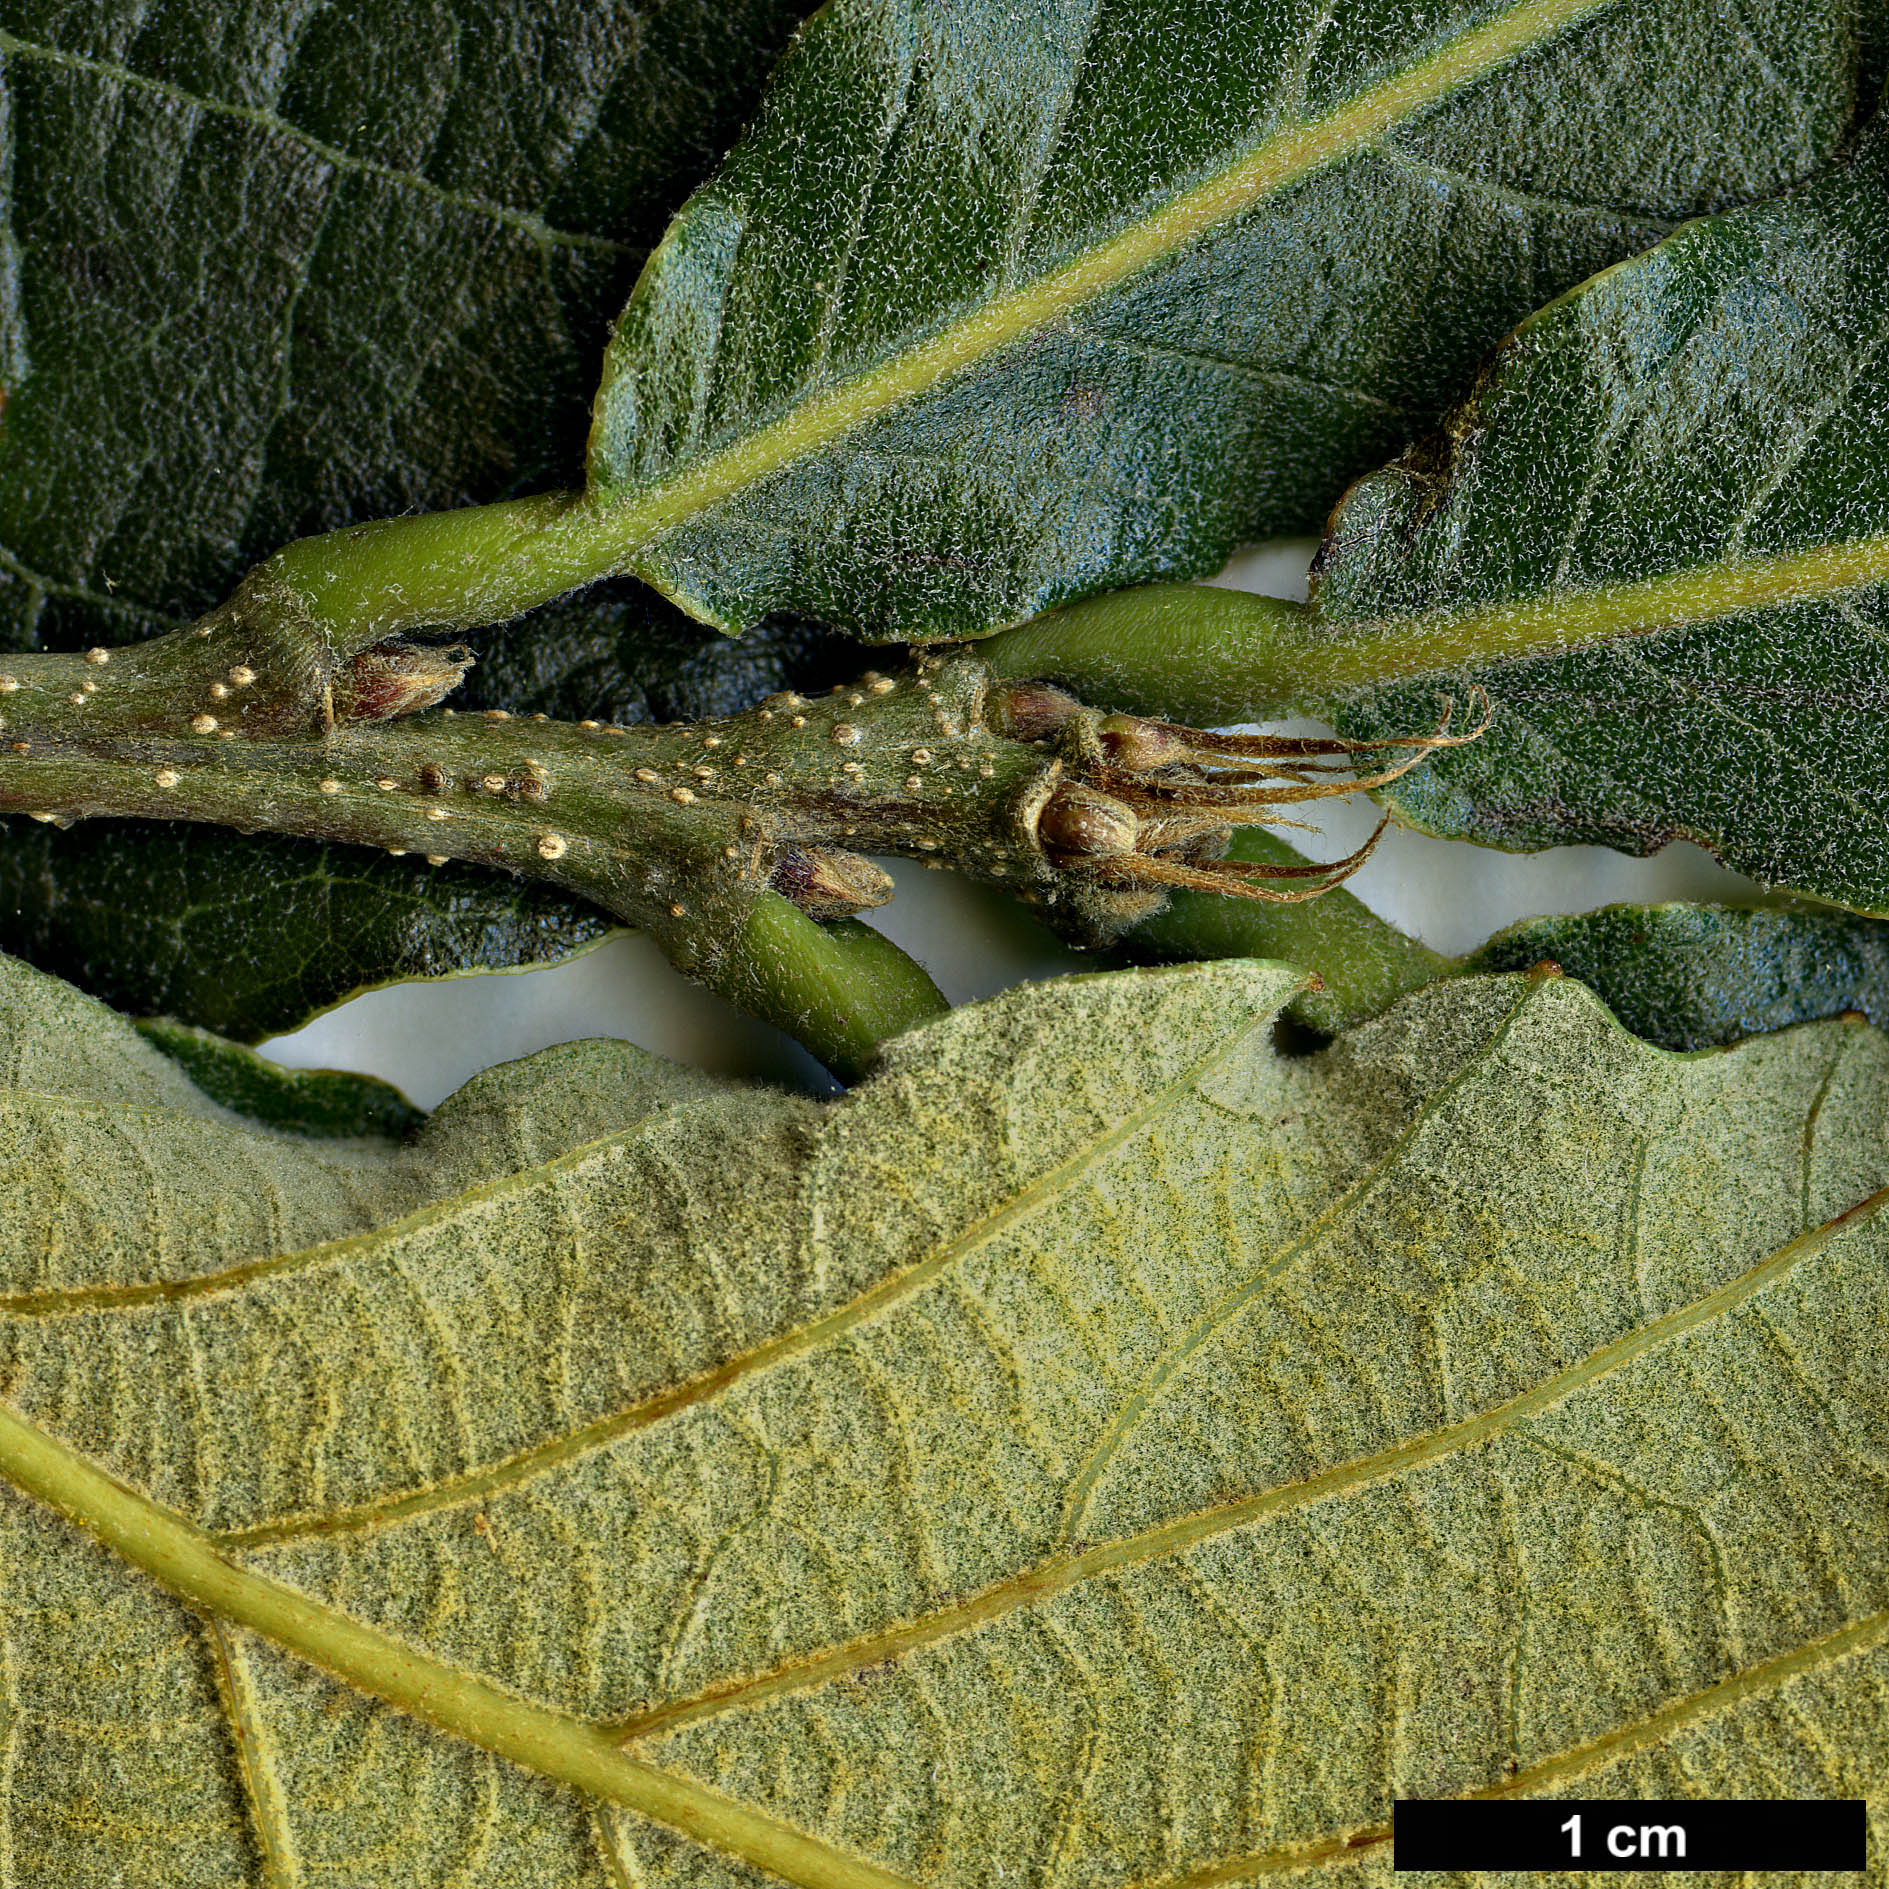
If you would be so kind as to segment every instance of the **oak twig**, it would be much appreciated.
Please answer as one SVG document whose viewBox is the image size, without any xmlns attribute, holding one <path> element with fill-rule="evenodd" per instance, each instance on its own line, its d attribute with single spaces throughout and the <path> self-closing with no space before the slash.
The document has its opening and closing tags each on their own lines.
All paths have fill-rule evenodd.
<svg viewBox="0 0 1889 1889">
<path fill-rule="evenodd" d="M 1450 733 L 1447 704 L 1436 732 L 1392 744 L 1230 738 L 1090 708 L 1060 688 L 996 678 L 976 648 L 923 653 L 900 674 L 870 673 L 818 700 L 780 694 L 741 715 L 693 725 L 623 727 L 438 709 L 472 661 L 468 651 L 334 629 L 265 565 L 225 607 L 199 624 L 138 646 L 7 658 L 0 679 L 0 808 L 63 824 L 94 816 L 185 819 L 380 847 L 422 861 L 467 860 L 558 883 L 651 934 L 683 972 L 792 1032 L 843 1074 L 858 1073 L 886 1037 L 943 1007 L 928 977 L 889 941 L 846 920 L 889 899 L 892 883 L 867 853 L 928 859 L 1016 893 L 1078 945 L 1105 945 L 1159 908 L 1174 885 L 1282 902 L 1311 898 L 1348 875 L 1370 849 L 1334 864 L 1263 870 L 1221 858 L 1236 825 L 1281 823 L 1289 806 L 1393 779 L 1437 747 L 1475 737 Z"/>
</svg>

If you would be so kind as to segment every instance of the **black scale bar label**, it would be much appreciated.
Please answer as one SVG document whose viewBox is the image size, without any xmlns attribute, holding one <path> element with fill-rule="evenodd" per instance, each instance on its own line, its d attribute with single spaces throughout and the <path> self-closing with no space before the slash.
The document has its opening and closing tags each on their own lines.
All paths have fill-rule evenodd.
<svg viewBox="0 0 1889 1889">
<path fill-rule="evenodd" d="M 1865 1870 L 1868 1865 L 1868 1824 L 1863 1800 L 1639 1800 L 1456 1799 L 1398 1801 L 1394 1813 L 1394 1863 L 1397 1870 L 1657 1871 L 1662 1870 Z"/>
</svg>

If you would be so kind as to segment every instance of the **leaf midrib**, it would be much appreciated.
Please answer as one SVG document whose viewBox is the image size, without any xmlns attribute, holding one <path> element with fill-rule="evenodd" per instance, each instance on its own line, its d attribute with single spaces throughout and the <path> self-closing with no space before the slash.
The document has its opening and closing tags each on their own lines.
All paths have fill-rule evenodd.
<svg viewBox="0 0 1889 1889">
<path fill-rule="evenodd" d="M 1757 610 L 1826 600 L 1889 582 L 1889 534 L 1809 546 L 1768 556 L 1725 560 L 1616 584 L 1562 591 L 1546 587 L 1487 605 L 1349 622 L 1328 622 L 1312 609 L 1306 635 L 1292 647 L 1304 671 L 1303 695 L 1309 706 L 1356 689 L 1528 660 L 1548 660 L 1592 646 L 1655 636 Z"/>
<path fill-rule="evenodd" d="M 78 1452 L 0 1403 L 0 1470 L 21 1490 L 87 1530 L 165 1589 L 210 1615 L 258 1634 L 368 1695 L 541 1776 L 619 1804 L 805 1889 L 915 1889 L 907 1880 L 849 1856 L 743 1804 L 621 1752 L 593 1728 L 567 1714 L 525 1701 L 258 1573 L 235 1565 L 193 1524 L 112 1478 Z"/>
<path fill-rule="evenodd" d="M 1521 0 L 1493 20 L 1461 34 L 1327 113 L 1277 132 L 1115 236 L 1092 246 L 1031 284 L 991 298 L 873 367 L 822 389 L 735 442 L 625 497 L 609 494 L 588 522 L 588 537 L 625 569 L 645 545 L 775 472 L 1056 322 L 1306 176 L 1364 151 L 1401 124 L 1618 0 Z M 594 469 L 612 380 L 608 366 L 591 445 Z"/>
</svg>

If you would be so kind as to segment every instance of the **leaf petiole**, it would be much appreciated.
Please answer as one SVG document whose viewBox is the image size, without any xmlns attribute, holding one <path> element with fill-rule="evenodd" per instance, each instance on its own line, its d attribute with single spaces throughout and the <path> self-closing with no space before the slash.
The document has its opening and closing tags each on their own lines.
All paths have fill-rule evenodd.
<svg viewBox="0 0 1889 1889">
<path fill-rule="evenodd" d="M 856 920 L 815 921 L 784 896 L 770 892 L 755 902 L 721 972 L 720 992 L 751 1014 L 793 1036 L 842 1081 L 852 1082 L 872 1070 L 885 1042 L 945 1011 L 950 1007 L 924 968 L 883 934 Z"/>
<path fill-rule="evenodd" d="M 1606 586 L 1556 591 L 1472 609 L 1333 626 L 1322 623 L 1315 605 L 1188 583 L 1117 591 L 1062 608 L 988 639 L 978 647 L 995 675 L 1049 677 L 1139 712 L 1218 725 L 1320 712 L 1336 698 L 1379 684 L 1455 676 L 1486 667 L 1737 616 L 1748 611 L 1842 596 L 1889 582 L 1889 536 L 1871 536 L 1767 556 L 1739 558 Z"/>
</svg>

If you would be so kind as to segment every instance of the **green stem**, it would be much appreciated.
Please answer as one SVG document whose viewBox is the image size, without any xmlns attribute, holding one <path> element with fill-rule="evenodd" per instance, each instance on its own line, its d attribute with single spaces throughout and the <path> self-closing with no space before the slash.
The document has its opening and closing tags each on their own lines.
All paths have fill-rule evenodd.
<svg viewBox="0 0 1889 1889">
<path fill-rule="evenodd" d="M 381 847 L 425 867 L 454 857 L 550 881 L 589 899 L 655 938 L 679 969 L 796 1035 L 845 1077 L 864 1071 L 887 1036 L 945 1008 L 929 977 L 894 945 L 859 925 L 821 926 L 888 898 L 891 881 L 853 848 L 974 860 L 1016 884 L 1053 886 L 1056 873 L 1033 841 L 1032 814 L 1060 763 L 1031 744 L 997 736 L 981 722 L 982 669 L 869 677 L 816 703 L 788 695 L 721 722 L 679 727 L 575 725 L 505 715 L 408 714 L 457 684 L 466 656 L 336 636 L 255 584 L 228 609 L 199 626 L 125 650 L 0 658 L 0 809 L 65 824 L 91 816 L 173 818 Z"/>
<path fill-rule="evenodd" d="M 1110 593 L 1056 611 L 981 642 L 979 652 L 998 677 L 1055 679 L 1083 694 L 1129 710 L 1202 726 L 1275 718 L 1290 712 L 1318 644 L 1307 607 L 1279 599 L 1198 585 L 1163 585 Z"/>
<path fill-rule="evenodd" d="M 555 540 L 568 501 L 537 500 L 290 547 L 204 623 L 125 650 L 11 657 L 0 675 L 0 809 L 62 824 L 92 816 L 184 819 L 378 847 L 436 864 L 452 857 L 558 883 L 651 935 L 684 973 L 797 1036 L 844 1077 L 869 1069 L 885 1039 L 944 1008 L 926 973 L 887 940 L 846 920 L 890 897 L 892 881 L 863 854 L 891 852 L 951 866 L 1033 903 L 1073 942 L 1105 946 L 1161 907 L 1172 888 L 1239 890 L 1244 880 L 1215 870 L 1233 829 L 1314 794 L 1349 792 L 1338 774 L 1308 785 L 1290 743 L 1227 743 L 1121 712 L 1100 713 L 1055 686 L 1001 680 L 980 651 L 922 656 L 902 675 L 869 674 L 817 701 L 783 693 L 740 715 L 688 726 L 566 725 L 492 710 L 476 716 L 420 713 L 456 687 L 471 656 L 390 640 L 390 622 L 438 617 L 460 575 L 500 572 L 515 602 L 528 584 L 564 581 L 514 553 Z M 473 533 L 445 558 L 426 548 L 435 527 Z M 1138 687 L 1118 669 L 1096 679 L 1117 699 Z M 1250 620 L 1267 616 L 1262 599 L 1227 597 Z M 1108 600 L 1115 615 L 1151 600 Z"/>
<path fill-rule="evenodd" d="M 784 897 L 771 893 L 755 903 L 720 979 L 721 992 L 747 1011 L 796 1038 L 841 1080 L 849 1083 L 872 1071 L 887 1040 L 950 1009 L 924 968 L 882 934 L 854 920 L 817 923 Z"/>
<path fill-rule="evenodd" d="M 390 519 L 293 542 L 264 563 L 257 576 L 287 593 L 310 621 L 359 643 L 414 629 L 462 629 L 505 621 L 620 569 L 624 553 L 617 516 L 577 493 L 559 492 L 459 510 Z"/>
<path fill-rule="evenodd" d="M 688 726 L 572 726 L 503 712 L 419 714 L 458 683 L 469 656 L 368 639 L 383 623 L 342 633 L 305 615 L 302 594 L 259 579 L 205 623 L 124 650 L 5 658 L 0 675 L 0 809 L 62 824 L 93 816 L 184 819 L 378 847 L 434 865 L 454 857 L 558 883 L 651 935 L 684 973 L 792 1033 L 847 1078 L 869 1068 L 886 1038 L 945 1007 L 924 971 L 886 939 L 846 920 L 890 897 L 891 879 L 862 854 L 890 852 L 950 865 L 1038 904 L 1060 928 L 1086 942 L 1106 943 L 1163 897 L 1135 875 L 1142 845 L 1197 849 L 1225 836 L 1211 791 L 1190 772 L 1184 809 L 1155 797 L 1151 822 L 1088 780 L 1122 781 L 1153 726 L 1096 714 L 1055 689 L 997 686 L 977 656 L 925 657 L 902 675 L 869 674 L 817 701 L 781 694 L 740 715 Z M 1172 745 L 1154 739 L 1157 776 Z"/>
<path fill-rule="evenodd" d="M 1601 998 L 1624 1029 L 1668 1050 L 1693 1053 L 1825 1017 L 1866 1014 L 1880 1024 L 1889 1012 L 1889 923 L 1848 912 L 1802 905 L 1622 904 L 1584 913 L 1539 916 L 1505 927 L 1460 958 L 1435 953 L 1371 912 L 1347 890 L 1337 889 L 1308 904 L 1271 905 L 1178 891 L 1167 908 L 1124 934 L 1120 948 L 1132 961 L 1165 961 L 1238 956 L 1275 957 L 1317 974 L 1323 987 L 1303 993 L 1288 1008 L 1291 1019 L 1329 1037 L 1379 1015 L 1411 991 L 1438 980 L 1519 972 L 1574 976 Z M 1284 869 L 1302 863 L 1296 851 L 1269 833 L 1246 833 L 1234 839 L 1231 857 Z"/>
</svg>

